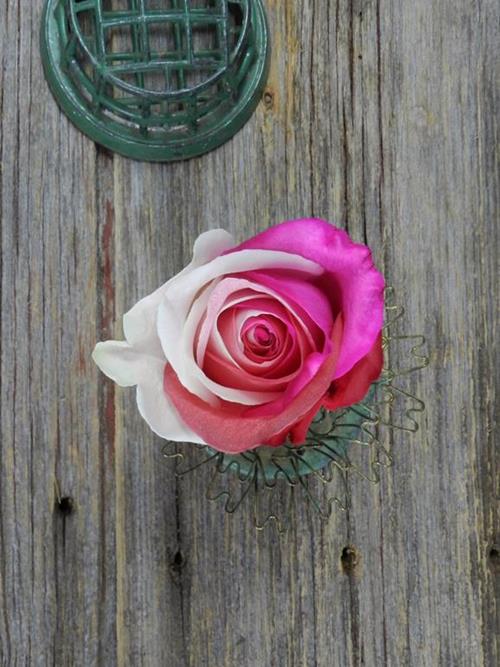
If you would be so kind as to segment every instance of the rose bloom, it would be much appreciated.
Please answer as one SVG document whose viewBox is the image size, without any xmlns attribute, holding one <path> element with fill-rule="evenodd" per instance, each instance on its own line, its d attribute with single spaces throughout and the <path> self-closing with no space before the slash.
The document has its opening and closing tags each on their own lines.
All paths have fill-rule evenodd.
<svg viewBox="0 0 500 667">
<path fill-rule="evenodd" d="M 222 452 L 237 453 L 264 445 L 277 446 L 287 442 L 303 444 L 310 423 L 321 407 L 332 411 L 361 401 L 382 371 L 383 277 L 375 268 L 369 247 L 354 243 L 345 232 L 322 220 L 308 219 L 282 223 L 237 246 L 225 230 L 206 231 L 195 242 L 192 262 L 181 272 L 138 303 L 122 318 L 126 341 L 98 342 L 92 357 L 103 372 L 121 386 L 137 386 L 137 402 L 140 413 L 155 433 L 168 440 L 207 444 Z"/>
</svg>

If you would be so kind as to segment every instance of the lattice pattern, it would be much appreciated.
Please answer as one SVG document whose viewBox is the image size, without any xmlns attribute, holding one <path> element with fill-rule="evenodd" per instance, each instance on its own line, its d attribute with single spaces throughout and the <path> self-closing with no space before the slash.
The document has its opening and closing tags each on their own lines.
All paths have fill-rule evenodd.
<svg viewBox="0 0 500 667">
<path fill-rule="evenodd" d="M 62 53 L 63 67 L 91 109 L 104 115 L 108 122 L 120 128 L 140 129 L 143 135 L 173 132 L 189 135 L 197 133 L 218 116 L 225 113 L 238 95 L 238 89 L 252 60 L 250 34 L 251 30 L 249 0 L 62 0 L 57 11 L 61 42 L 66 45 Z"/>
</svg>

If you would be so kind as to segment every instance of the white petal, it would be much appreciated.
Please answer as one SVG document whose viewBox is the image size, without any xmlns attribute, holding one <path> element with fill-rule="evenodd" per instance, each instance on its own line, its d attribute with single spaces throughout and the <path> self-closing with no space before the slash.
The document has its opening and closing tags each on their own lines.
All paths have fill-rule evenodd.
<svg viewBox="0 0 500 667">
<path fill-rule="evenodd" d="M 205 444 L 203 440 L 196 434 L 181 420 L 174 407 L 169 400 L 163 388 L 163 373 L 150 377 L 147 383 L 142 384 L 137 387 L 137 403 L 140 414 L 154 432 L 161 437 L 172 441 Z"/>
<path fill-rule="evenodd" d="M 179 273 L 149 295 L 139 301 L 123 316 L 123 325 L 125 337 L 129 343 L 153 355 L 163 357 L 157 333 L 156 320 L 158 306 L 167 290 L 174 289 L 177 281 L 191 273 L 194 269 L 198 268 L 211 261 L 227 250 L 234 247 L 234 239 L 229 233 L 222 229 L 217 229 L 203 233 L 196 239 L 193 249 L 193 258 L 190 264 Z"/>
<path fill-rule="evenodd" d="M 299 256 L 279 251 L 259 250 L 245 250 L 222 256 L 219 256 L 209 263 L 194 269 L 185 275 L 178 275 L 175 283 L 172 281 L 166 285 L 165 293 L 183 319 L 180 321 L 184 323 L 194 298 L 206 285 L 215 279 L 231 273 L 237 273 L 268 268 L 275 269 L 290 269 L 303 272 L 312 275 L 320 275 L 324 272 L 323 268 L 314 262 Z"/>
<path fill-rule="evenodd" d="M 93 351 L 92 358 L 101 370 L 105 374 L 121 386 L 133 386 L 140 383 L 143 379 L 147 378 L 149 374 L 157 369 L 162 373 L 166 363 L 165 358 L 161 359 L 153 356 L 144 354 L 131 346 L 126 342 L 118 341 L 107 341 L 98 343 Z"/>
<path fill-rule="evenodd" d="M 132 386 L 137 384 L 137 402 L 140 414 L 155 433 L 164 438 L 175 441 L 200 443 L 204 444 L 200 437 L 184 424 L 166 395 L 163 386 L 163 377 L 165 362 L 143 354 L 139 352 L 126 343 L 118 341 L 108 341 L 97 345 L 92 356 L 96 363 L 103 372 L 121 386 Z"/>
<path fill-rule="evenodd" d="M 207 263 L 219 256 L 224 252 L 234 247 L 235 245 L 234 239 L 230 233 L 223 229 L 215 229 L 202 233 L 196 240 L 193 247 L 193 259 L 191 264 L 191 268 L 197 267 Z"/>
<path fill-rule="evenodd" d="M 157 333 L 156 323 L 158 307 L 165 292 L 166 285 L 163 285 L 154 292 L 141 300 L 133 306 L 134 307 L 123 316 L 123 328 L 125 337 L 128 342 L 135 347 L 159 358 L 164 357 L 159 339 Z"/>
<path fill-rule="evenodd" d="M 151 294 L 139 301 L 123 318 L 124 331 L 127 342 L 117 341 L 108 341 L 97 344 L 92 355 L 95 362 L 103 372 L 121 386 L 130 386 L 137 385 L 137 402 L 140 413 L 154 432 L 164 438 L 176 441 L 186 441 L 204 444 L 202 440 L 184 424 L 166 395 L 163 386 L 163 376 L 166 360 L 157 334 L 157 311 L 166 291 L 175 289 L 176 283 L 206 263 L 211 261 L 234 246 L 234 240 L 225 230 L 217 229 L 200 235 L 194 245 L 192 262 L 182 271 Z"/>
</svg>

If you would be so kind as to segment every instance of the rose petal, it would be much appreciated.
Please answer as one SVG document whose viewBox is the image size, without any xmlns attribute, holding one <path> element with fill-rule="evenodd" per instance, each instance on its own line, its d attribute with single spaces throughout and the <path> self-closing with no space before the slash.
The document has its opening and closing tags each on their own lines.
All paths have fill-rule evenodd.
<svg viewBox="0 0 500 667">
<path fill-rule="evenodd" d="M 278 447 L 282 445 L 287 439 L 293 444 L 302 444 L 305 442 L 308 430 L 313 420 L 317 414 L 322 404 L 322 399 L 319 399 L 309 411 L 294 424 L 290 427 L 287 428 L 264 444 L 269 446 Z"/>
<path fill-rule="evenodd" d="M 289 382 L 284 392 L 277 398 L 263 405 L 257 406 L 249 409 L 247 413 L 250 416 L 262 417 L 275 415 L 285 410 L 293 398 L 298 395 L 301 391 L 315 376 L 330 354 L 324 353 L 312 353 L 305 360 L 298 374 L 293 380 Z"/>
<path fill-rule="evenodd" d="M 257 392 L 265 388 L 269 396 L 279 397 L 286 388 L 289 382 L 289 378 L 277 379 L 268 379 L 253 375 L 242 371 L 229 362 L 222 358 L 218 357 L 213 357 L 211 353 L 207 351 L 204 368 L 206 373 L 216 382 L 232 388 Z"/>
<path fill-rule="evenodd" d="M 254 299 L 255 295 L 254 290 L 247 289 L 241 290 L 235 290 L 230 296 L 226 296 L 226 289 L 221 293 L 218 288 L 225 280 L 221 280 L 213 289 L 207 302 L 207 308 L 201 325 L 197 333 L 196 354 L 196 362 L 202 368 L 205 353 L 210 340 L 214 341 L 221 354 L 231 361 L 231 355 L 224 340 L 220 336 L 216 336 L 217 330 L 216 324 L 221 315 L 229 310 L 233 305 Z M 241 348 L 243 347 L 236 334 L 230 342 L 240 342 Z"/>
<path fill-rule="evenodd" d="M 135 304 L 123 317 L 123 326 L 125 337 L 129 343 L 153 355 L 164 358 L 157 332 L 157 310 L 165 292 L 174 288 L 177 281 L 183 279 L 196 269 L 211 261 L 235 245 L 233 238 L 227 231 L 220 229 L 216 229 L 201 234 L 194 243 L 193 250 L 193 257 L 191 263 L 175 276 L 152 293 Z"/>
<path fill-rule="evenodd" d="M 266 286 L 282 296 L 289 303 L 299 307 L 301 311 L 305 312 L 323 333 L 327 340 L 330 336 L 334 319 L 330 302 L 324 292 L 307 280 L 299 279 L 293 275 L 281 275 L 276 271 L 247 272 L 246 277 L 255 283 Z"/>
<path fill-rule="evenodd" d="M 200 322 L 206 309 L 210 294 L 209 290 L 205 290 L 193 304 L 181 334 L 179 357 L 175 359 L 181 374 L 182 382 L 185 386 L 195 388 L 198 396 L 215 407 L 219 406 L 220 399 L 244 405 L 258 405 L 278 397 L 276 392 L 242 390 L 236 389 L 219 384 L 210 379 L 197 364 L 194 355 L 196 331 L 196 322 Z M 159 320 L 159 326 L 167 320 L 161 318 L 174 317 L 170 302 L 165 300 L 160 311 Z"/>
<path fill-rule="evenodd" d="M 101 342 L 97 344 L 92 354 L 92 358 L 102 372 L 114 381 L 120 386 L 125 387 L 136 385 L 147 378 L 149 374 L 158 368 L 162 376 L 165 364 L 165 360 L 151 355 L 146 354 L 134 348 L 126 342 L 112 341 Z"/>
<path fill-rule="evenodd" d="M 338 357 L 342 327 L 341 316 L 335 322 L 332 340 L 332 353 L 325 361 L 310 383 L 288 404 L 283 412 L 271 417 L 248 417 L 244 406 L 225 402 L 215 409 L 187 390 L 180 382 L 172 366 L 166 366 L 164 378 L 164 388 L 181 417 L 202 439 L 217 450 L 229 453 L 237 453 L 254 448 L 268 441 L 277 434 L 294 425 L 315 406 L 324 394 L 331 382 L 331 377 Z"/>
<path fill-rule="evenodd" d="M 195 342 L 199 324 L 206 310 L 214 280 L 225 274 L 270 267 L 294 269 L 313 275 L 319 275 L 323 272 L 314 262 L 300 257 L 279 252 L 254 250 L 216 258 L 209 264 L 194 270 L 188 276 L 182 277 L 175 282 L 175 289 L 167 289 L 158 310 L 158 332 L 164 353 L 182 384 L 192 393 L 215 406 L 218 404 L 217 398 L 249 405 L 256 405 L 270 400 L 269 395 L 229 389 L 211 381 L 197 365 L 194 354 Z"/>
<path fill-rule="evenodd" d="M 240 333 L 237 323 L 236 311 L 233 309 L 222 312 L 217 321 L 217 325 L 209 342 L 207 353 L 211 351 L 213 359 L 217 356 L 222 357 L 220 350 L 221 345 L 230 352 L 228 360 L 234 363 L 235 367 L 251 374 L 256 374 L 274 379 L 282 378 L 298 369 L 300 363 L 302 345 L 297 343 L 298 332 L 301 328 L 299 324 L 294 328 L 290 327 L 289 335 L 282 353 L 282 357 L 272 360 L 258 363 L 254 361 L 245 354 L 243 342 L 240 338 Z"/>
<path fill-rule="evenodd" d="M 380 335 L 369 353 L 352 368 L 348 373 L 334 381 L 330 391 L 323 403 L 324 407 L 330 410 L 335 410 L 353 405 L 363 400 L 367 394 L 372 383 L 376 381 L 381 375 L 384 360 L 382 344 L 382 336 Z"/>
<path fill-rule="evenodd" d="M 259 302 L 251 302 L 256 304 L 256 308 L 251 310 L 242 310 L 236 312 L 235 323 L 238 339 L 242 334 L 242 329 L 248 318 L 257 317 L 262 314 L 263 315 L 273 316 L 280 320 L 286 328 L 289 337 L 293 340 L 294 346 L 299 349 L 301 355 L 304 356 L 313 350 L 315 350 L 314 341 L 304 323 L 296 317 L 292 311 L 288 312 L 274 308 L 263 301 Z M 269 363 L 269 370 L 273 369 L 278 362 Z M 244 356 L 249 361 L 250 357 Z"/>
<path fill-rule="evenodd" d="M 321 282 L 334 298 L 336 293 L 340 293 L 340 305 L 344 318 L 344 338 L 334 378 L 340 377 L 346 373 L 370 351 L 383 325 L 383 299 L 384 279 L 373 264 L 371 252 L 367 246 L 354 243 L 346 233 L 323 220 L 313 219 L 305 219 L 286 222 L 271 228 L 228 251 L 228 256 L 238 256 L 242 250 L 263 249 L 281 251 L 313 260 L 325 269 L 325 274 Z"/>
<path fill-rule="evenodd" d="M 203 358 L 209 341 L 216 328 L 217 319 L 230 307 L 235 308 L 244 308 L 255 313 L 259 308 L 267 314 L 274 314 L 288 323 L 289 319 L 288 312 L 290 311 L 297 317 L 296 311 L 282 295 L 267 287 L 254 282 L 239 278 L 224 278 L 213 288 L 206 302 L 206 312 L 201 326 L 198 332 L 198 340 L 196 348 L 196 361 L 200 368 L 203 364 Z M 230 351 L 230 345 L 240 341 L 240 335 L 224 340 L 224 349 Z M 302 321 L 303 331 L 310 340 L 311 347 L 315 347 L 308 328 Z M 239 322 L 247 318 L 245 314 L 239 314 Z M 331 330 L 331 326 L 327 333 L 328 336 Z"/>
<path fill-rule="evenodd" d="M 216 324 L 220 316 L 230 308 L 242 308 L 255 313 L 261 308 L 263 313 L 275 315 L 289 321 L 288 313 L 282 299 L 278 302 L 272 294 L 264 287 L 264 294 L 258 285 L 234 278 L 228 278 L 220 281 L 212 290 L 208 298 L 204 317 L 197 333 L 196 356 L 196 364 L 202 368 L 204 355 L 209 341 L 214 338 L 217 329 Z M 223 345 L 221 352 L 230 351 L 233 345 L 238 344 L 243 354 L 240 332 L 222 341 Z M 244 321 L 248 316 L 243 313 L 238 313 L 239 322 Z"/>
<path fill-rule="evenodd" d="M 162 438 L 178 442 L 189 442 L 201 444 L 205 444 L 201 437 L 191 430 L 181 418 L 163 389 L 163 373 L 151 375 L 146 383 L 138 385 L 136 396 L 137 403 L 140 414 L 154 432 Z"/>
<path fill-rule="evenodd" d="M 140 413 L 152 430 L 160 436 L 169 440 L 192 442 L 204 444 L 201 438 L 190 429 L 181 419 L 163 389 L 163 379 L 165 363 L 157 358 L 142 353 L 132 347 L 127 342 L 111 341 L 98 343 L 92 355 L 95 362 L 105 374 L 121 386 L 130 386 L 137 385 L 137 402 Z"/>
<path fill-rule="evenodd" d="M 112 341 L 97 344 L 92 356 L 95 362 L 106 375 L 122 386 L 138 385 L 137 392 L 137 401 L 140 412 L 154 432 L 164 438 L 173 440 L 203 443 L 201 439 L 184 424 L 163 390 L 163 376 L 165 364 L 165 357 L 158 337 L 156 323 L 158 306 L 166 289 L 173 287 L 178 279 L 187 275 L 196 268 L 215 258 L 234 245 L 233 237 L 224 230 L 213 230 L 200 235 L 194 244 L 192 261 L 184 270 L 154 292 L 137 303 L 123 318 L 124 333 L 128 342 Z"/>
</svg>

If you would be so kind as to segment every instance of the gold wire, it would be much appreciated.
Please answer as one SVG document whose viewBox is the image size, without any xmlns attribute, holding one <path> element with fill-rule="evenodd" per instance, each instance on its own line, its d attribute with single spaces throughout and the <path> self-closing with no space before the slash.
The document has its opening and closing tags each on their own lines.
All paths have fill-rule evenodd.
<svg viewBox="0 0 500 667">
<path fill-rule="evenodd" d="M 205 496 L 209 502 L 224 501 L 224 511 L 233 515 L 248 497 L 253 495 L 253 523 L 256 531 L 262 531 L 272 523 L 280 534 L 286 532 L 293 502 L 293 493 L 300 489 L 304 493 L 309 504 L 324 521 L 329 519 L 335 506 L 345 512 L 350 506 L 349 475 L 355 475 L 376 485 L 380 480 L 380 469 L 390 467 L 393 461 L 391 455 L 382 442 L 380 430 L 387 429 L 416 434 L 419 427 L 419 418 L 425 410 L 425 404 L 421 399 L 394 383 L 400 378 L 411 376 L 429 365 L 429 359 L 425 352 L 427 342 L 423 335 L 393 334 L 392 329 L 404 318 L 405 309 L 394 302 L 394 289 L 390 287 L 385 291 L 386 304 L 385 308 L 386 320 L 383 331 L 383 348 L 388 357 L 394 344 L 398 342 L 410 343 L 409 357 L 413 360 L 408 368 L 392 368 L 389 360 L 376 387 L 374 400 L 368 404 L 362 403 L 332 414 L 322 409 L 313 421 L 304 444 L 299 447 L 286 444 L 281 453 L 272 454 L 269 460 L 275 468 L 271 477 L 265 471 L 264 461 L 257 449 L 239 455 L 247 465 L 245 470 L 238 460 L 204 446 L 198 446 L 207 456 L 201 461 L 188 467 L 180 467 L 186 458 L 181 452 L 168 452 L 169 442 L 163 449 L 164 458 L 175 460 L 175 476 L 182 477 L 210 464 L 212 472 Z M 341 500 L 338 495 L 327 497 L 323 505 L 310 489 L 310 479 L 317 479 L 323 488 L 329 488 L 335 479 L 340 480 L 345 490 L 345 501 Z M 283 482 L 289 489 L 287 507 L 282 517 L 270 508 L 275 497 L 274 489 Z M 369 451 L 369 474 L 365 473 L 348 455 L 355 445 Z M 325 457 L 325 467 L 317 471 L 302 455 L 311 449 Z M 392 413 L 398 398 L 405 401 L 401 422 L 395 423 Z M 345 444 L 343 455 L 329 445 L 325 438 Z M 361 423 L 343 422 L 353 412 L 361 418 Z M 268 508 L 262 518 L 258 506 L 266 496 Z M 358 429 L 358 437 L 342 435 L 342 429 Z M 229 487 L 229 480 L 240 485 L 239 493 L 235 494 Z M 333 427 L 323 433 L 320 428 L 333 418 Z M 221 491 L 214 491 L 214 485 L 222 480 L 226 485 Z M 308 470 L 307 476 L 301 474 L 299 462 Z M 292 467 L 293 475 L 282 465 L 284 461 Z M 389 419 L 384 418 L 384 410 L 392 414 Z"/>
</svg>

